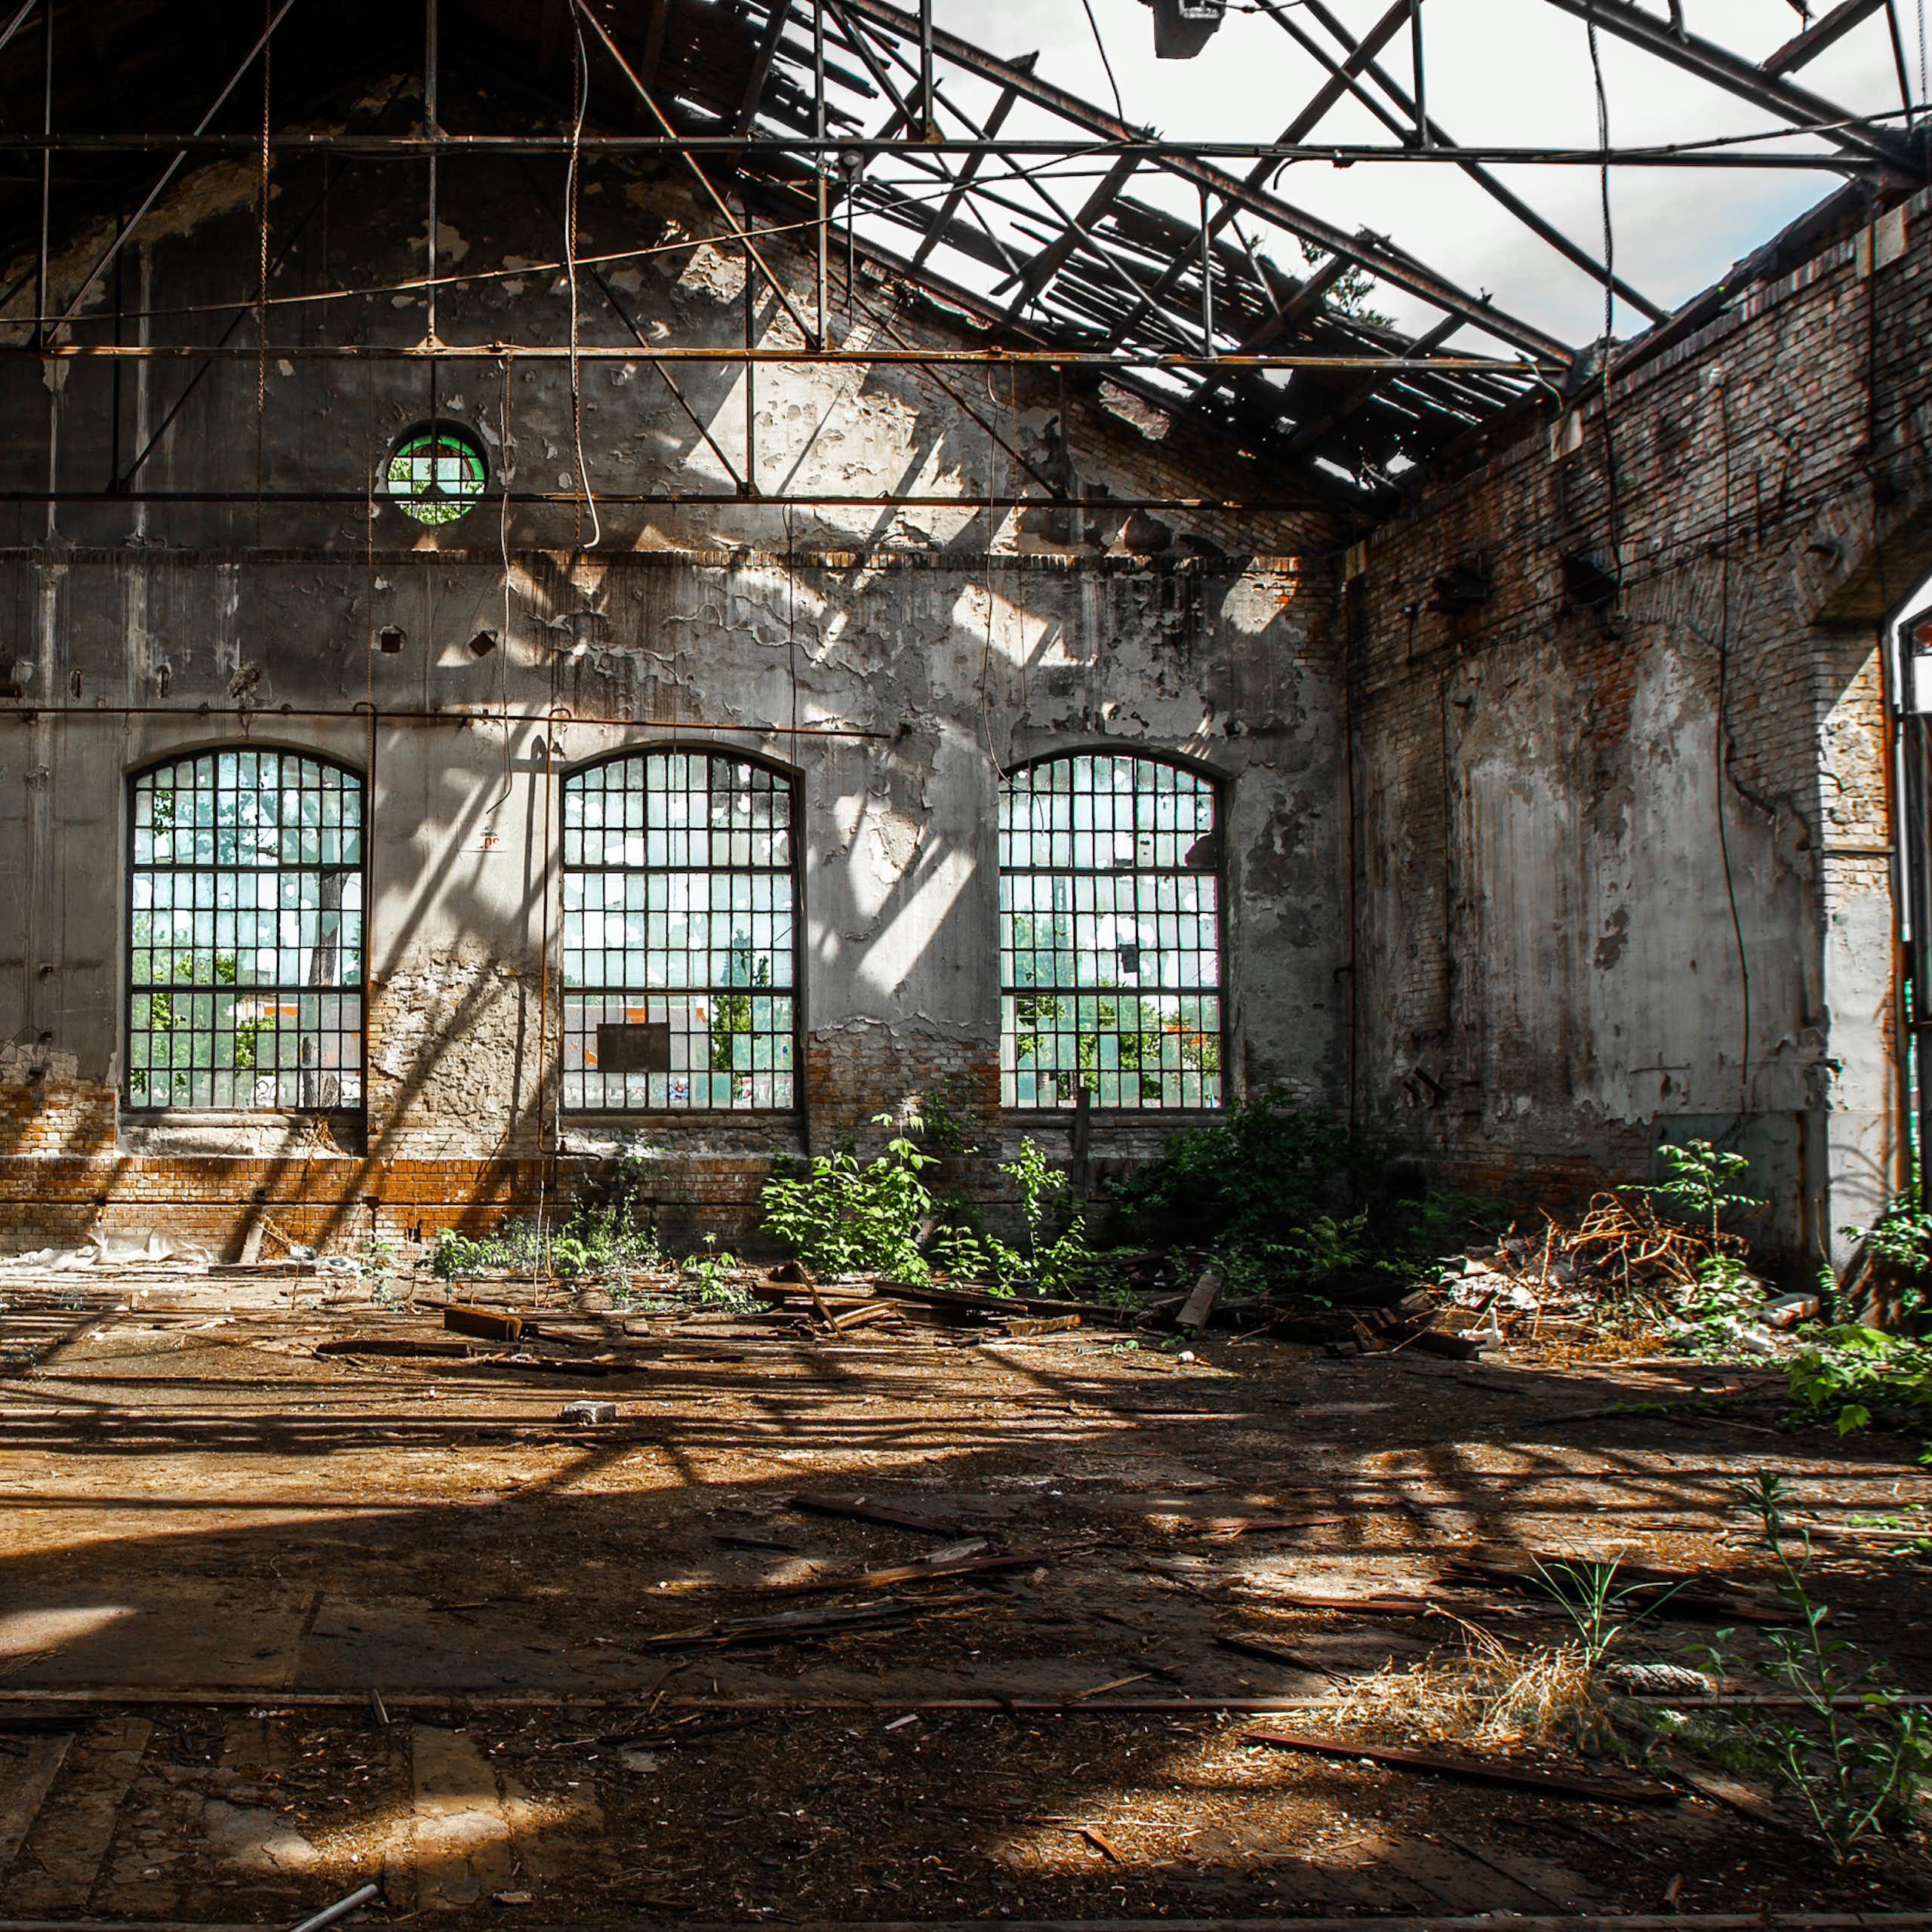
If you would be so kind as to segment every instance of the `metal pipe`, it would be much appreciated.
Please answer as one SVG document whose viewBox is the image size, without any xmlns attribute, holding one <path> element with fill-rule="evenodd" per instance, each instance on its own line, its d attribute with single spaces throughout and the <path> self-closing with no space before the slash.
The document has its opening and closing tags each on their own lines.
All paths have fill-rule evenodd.
<svg viewBox="0 0 1932 1932">
<path fill-rule="evenodd" d="M 1111 160 L 1131 155 L 1154 163 L 1229 160 L 1328 162 L 1343 166 L 1377 163 L 1484 162 L 1496 165 L 1601 167 L 1602 149 L 1503 145 L 1443 145 L 1438 137 L 1428 150 L 1393 143 L 1297 141 L 1179 140 L 1128 134 L 1117 138 L 940 136 L 925 145 L 934 155 Z M 1758 151 L 1750 143 L 1836 133 L 1906 118 L 1903 109 L 1852 118 L 1719 137 L 1687 143 L 1611 147 L 1612 165 L 1655 166 L 1779 167 L 1834 173 L 1858 170 L 1855 157 Z M 903 139 L 863 135 L 786 137 L 586 134 L 579 146 L 583 153 L 798 156 L 851 153 L 904 155 Z M 346 155 L 368 158 L 413 158 L 434 151 L 535 155 L 568 151 L 569 136 L 429 134 L 385 135 L 347 131 L 272 133 L 269 145 L 273 152 Z M 0 153 L 181 152 L 188 155 L 258 154 L 259 134 L 75 131 L 60 133 L 0 132 Z"/>
<path fill-rule="evenodd" d="M 1426 106 L 1426 63 L 1422 14 L 1422 0 L 1410 0 L 1410 20 L 1414 104 L 1415 142 L 1419 147 L 1426 149 L 1432 145 L 1432 139 Z"/>
<path fill-rule="evenodd" d="M 432 343 L 438 340 L 438 168 L 441 150 L 433 146 L 429 155 L 426 236 L 426 339 Z M 438 0 L 425 0 L 424 120 L 426 132 L 434 134 L 438 122 Z"/>
<path fill-rule="evenodd" d="M 209 719 L 235 716 L 258 721 L 281 718 L 368 722 L 373 735 L 377 722 L 454 725 L 569 722 L 584 725 L 733 734 L 756 737 L 777 736 L 888 740 L 897 733 L 841 726 L 759 724 L 680 718 L 664 718 L 617 715 L 559 719 L 554 710 L 530 712 L 384 709 L 377 713 L 365 702 L 347 707 L 266 707 L 59 704 L 0 709 L 0 721 L 12 715 L 29 721 L 37 717 L 112 719 L 136 716 Z"/>
<path fill-rule="evenodd" d="M 829 340 L 829 205 L 823 149 L 827 129 L 827 104 L 824 26 L 824 0 L 814 0 L 814 136 L 820 149 L 814 159 L 816 209 L 815 288 L 818 328 L 814 340 L 822 351 Z"/>
<path fill-rule="evenodd" d="M 921 113 L 922 125 L 918 131 L 920 140 L 929 143 L 937 131 L 934 90 L 932 0 L 920 0 Z"/>
<path fill-rule="evenodd" d="M 735 364 L 746 360 L 774 365 L 1041 366 L 1054 369 L 1321 369 L 1389 372 L 1512 374 L 1527 377 L 1567 369 L 1567 358 L 1550 355 L 1441 357 L 1405 355 L 1201 352 L 1178 350 L 1081 350 L 1057 349 L 824 349 L 697 345 L 640 349 L 631 345 L 581 345 L 575 352 L 580 361 L 636 361 L 645 357 L 661 361 Z M 572 352 L 564 344 L 287 344 L 277 353 L 293 361 L 568 361 Z M 248 346 L 107 343 L 49 344 L 44 350 L 20 344 L 0 346 L 0 360 L 145 360 L 256 359 L 257 351 Z"/>
<path fill-rule="evenodd" d="M 1039 507 L 1100 512 L 1139 509 L 1153 512 L 1207 511 L 1281 513 L 1305 512 L 1314 506 L 1310 500 L 1110 496 L 1099 499 L 1048 494 L 1020 497 L 962 492 L 955 494 L 780 493 L 758 498 L 760 506 L 808 508 L 961 509 Z M 368 493 L 321 491 L 137 492 L 57 489 L 0 491 L 0 505 L 90 504 L 171 504 L 183 506 L 368 506 Z M 748 501 L 743 491 L 615 492 L 598 490 L 598 504 L 620 507 L 743 508 Z M 578 508 L 588 500 L 576 491 L 512 493 L 506 499 L 513 506 Z M 397 560 L 417 562 L 453 555 L 444 551 L 404 552 Z M 303 552 L 303 561 L 330 561 L 329 552 Z M 44 552 L 0 549 L 0 557 Z M 170 557 L 180 561 L 184 552 L 171 549 Z M 126 552 L 118 552 L 117 563 L 127 563 Z M 497 559 L 494 551 L 478 554 Z"/>
<path fill-rule="evenodd" d="M 380 1886 L 371 1881 L 313 1915 L 299 1922 L 291 1932 L 321 1932 L 321 1929 L 336 1921 L 363 1904 L 380 1896 Z"/>
<path fill-rule="evenodd" d="M 35 270 L 35 339 L 36 345 L 45 342 L 49 275 L 54 87 L 54 0 L 45 0 L 42 23 L 43 48 L 43 135 L 48 143 L 42 158 L 38 222 L 38 238 Z"/>
</svg>

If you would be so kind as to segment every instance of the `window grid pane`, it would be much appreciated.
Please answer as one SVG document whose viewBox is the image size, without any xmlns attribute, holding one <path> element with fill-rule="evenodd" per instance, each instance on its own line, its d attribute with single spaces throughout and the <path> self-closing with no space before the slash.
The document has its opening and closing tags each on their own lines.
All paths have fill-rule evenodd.
<svg viewBox="0 0 1932 1932">
<path fill-rule="evenodd" d="M 128 1099 L 131 1107 L 317 1111 L 362 1103 L 363 948 L 362 787 L 356 776 L 315 759 L 275 751 L 232 749 L 183 759 L 142 775 L 133 782 L 129 934 Z"/>
<path fill-rule="evenodd" d="M 697 1110 L 784 1111 L 795 1106 L 795 892 L 791 781 L 750 761 L 701 752 L 655 752 L 616 758 L 566 779 L 562 791 L 563 1106 L 571 1112 Z M 669 1027 L 669 1069 L 646 1072 L 604 1071 L 598 1063 L 599 1026 L 657 1024 Z"/>
<path fill-rule="evenodd" d="M 1001 786 L 999 827 L 1002 1104 L 1021 1109 L 1070 1108 L 1083 1088 L 1097 1106 L 1128 1109 L 1217 1108 L 1222 1104 L 1220 911 L 1217 794 L 1212 783 L 1178 766 L 1143 757 L 1086 755 L 1044 761 L 1013 773 Z"/>
</svg>

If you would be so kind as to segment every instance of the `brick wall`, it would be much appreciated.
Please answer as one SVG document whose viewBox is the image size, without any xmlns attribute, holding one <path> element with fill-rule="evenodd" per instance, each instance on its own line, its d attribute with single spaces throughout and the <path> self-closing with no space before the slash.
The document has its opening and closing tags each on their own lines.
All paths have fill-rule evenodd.
<svg viewBox="0 0 1932 1932">
<path fill-rule="evenodd" d="M 1907 207 L 1906 254 L 1872 270 L 1869 232 L 1845 236 L 1794 274 L 1755 289 L 1706 328 L 1564 411 L 1544 405 L 1423 478 L 1411 508 L 1371 539 L 1365 568 L 1346 587 L 1355 888 L 1352 1084 L 1358 1123 L 1467 1178 L 1557 1191 L 1644 1170 L 1660 1137 L 1727 1137 L 1755 1156 L 1774 1240 L 1816 1251 L 1858 1191 L 1882 1192 L 1900 1152 L 1886 1098 L 1891 1049 L 1889 920 L 1866 917 L 1856 948 L 1826 946 L 1840 899 L 1882 890 L 1890 840 L 1878 618 L 1932 567 L 1926 336 L 1932 325 L 1932 214 L 1923 195 Z M 1435 578 L 1472 552 L 1490 574 L 1487 605 L 1460 615 L 1431 611 Z M 1593 605 L 1587 565 L 1614 573 L 1621 552 L 1621 593 Z"/>
</svg>

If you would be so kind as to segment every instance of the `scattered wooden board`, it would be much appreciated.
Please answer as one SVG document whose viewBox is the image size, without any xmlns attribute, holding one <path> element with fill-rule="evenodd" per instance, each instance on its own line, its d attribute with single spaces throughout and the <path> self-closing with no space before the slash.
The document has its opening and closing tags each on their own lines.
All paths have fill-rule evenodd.
<svg viewBox="0 0 1932 1932">
<path fill-rule="evenodd" d="M 1654 1782 L 1607 1777 L 1571 1776 L 1500 1760 L 1402 1750 L 1348 1740 L 1312 1737 L 1294 1734 L 1253 1731 L 1243 1734 L 1244 1741 L 1341 1759 L 1366 1759 L 1379 1764 L 1598 1802 L 1635 1805 L 1675 1804 L 1678 1795 L 1670 1786 Z"/>
</svg>

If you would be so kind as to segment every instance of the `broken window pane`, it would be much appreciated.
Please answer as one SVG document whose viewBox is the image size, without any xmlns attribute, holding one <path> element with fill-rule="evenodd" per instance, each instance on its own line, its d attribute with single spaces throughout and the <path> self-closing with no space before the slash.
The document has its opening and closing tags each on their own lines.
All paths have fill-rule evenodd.
<svg viewBox="0 0 1932 1932">
<path fill-rule="evenodd" d="M 1084 1088 L 1093 1106 L 1110 1108 L 1212 1108 L 1221 1105 L 1221 958 L 1217 790 L 1211 781 L 1176 764 L 1145 757 L 1084 755 L 1044 761 L 1011 774 L 1001 787 L 999 834 L 1002 1102 L 1011 1108 L 1066 1109 Z"/>
<path fill-rule="evenodd" d="M 789 1109 L 795 1105 L 794 881 L 790 780 L 761 764 L 718 754 L 660 752 L 615 758 L 566 778 L 563 789 L 562 961 L 564 983 L 563 1106 L 571 1112 Z M 607 1069 L 598 1066 L 599 1026 L 669 1026 L 669 1068 Z"/>
<path fill-rule="evenodd" d="M 159 767 L 133 781 L 127 1100 L 131 1107 L 300 1111 L 360 1106 L 362 1097 L 363 902 L 361 780 L 340 768 L 291 753 L 235 749 L 206 753 Z"/>
</svg>

